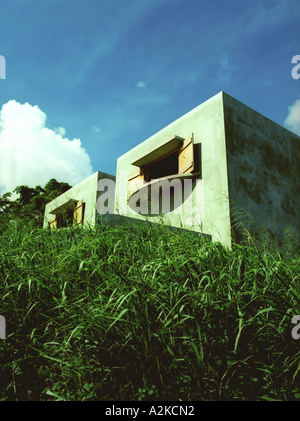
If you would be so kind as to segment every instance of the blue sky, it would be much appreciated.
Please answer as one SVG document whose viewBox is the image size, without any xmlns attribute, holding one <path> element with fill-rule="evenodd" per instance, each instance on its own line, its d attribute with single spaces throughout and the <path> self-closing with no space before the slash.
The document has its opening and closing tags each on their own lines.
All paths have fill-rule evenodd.
<svg viewBox="0 0 300 421">
<path fill-rule="evenodd" d="M 54 177 L 73 184 L 96 170 L 115 174 L 117 158 L 173 121 L 222 90 L 283 126 L 292 107 L 299 103 L 300 81 L 292 78 L 292 57 L 300 54 L 300 0 L 217 0 L 213 1 L 191 0 L 0 0 L 0 54 L 6 59 L 6 79 L 0 80 L 0 107 L 2 117 L 2 150 L 0 140 L 0 192 L 17 184 L 44 184 L 46 178 Z M 28 116 L 37 116 L 31 127 L 23 127 L 19 116 L 24 112 L 26 103 Z M 39 147 L 37 142 L 45 142 L 37 155 L 39 165 L 32 162 Z M 45 155 L 51 157 L 50 163 L 41 158 Z M 72 176 L 66 178 L 67 169 Z M 8 182 L 8 172 L 13 179 Z M 60 164 L 65 170 L 59 171 Z M 20 141 L 20 133 L 25 135 Z"/>
</svg>

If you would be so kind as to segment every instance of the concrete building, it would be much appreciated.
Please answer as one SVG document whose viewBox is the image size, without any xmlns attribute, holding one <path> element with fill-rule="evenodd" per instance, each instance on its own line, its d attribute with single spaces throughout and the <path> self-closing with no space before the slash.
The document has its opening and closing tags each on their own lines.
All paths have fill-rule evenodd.
<svg viewBox="0 0 300 421">
<path fill-rule="evenodd" d="M 117 164 L 115 213 L 158 223 L 163 218 L 165 224 L 197 231 L 211 235 L 213 241 L 219 241 L 225 246 L 231 246 L 232 237 L 240 241 L 244 225 L 253 233 L 263 226 L 277 239 L 281 238 L 287 229 L 291 229 L 300 235 L 300 138 L 227 94 L 220 92 L 143 142 L 119 158 Z M 170 202 L 170 212 L 166 204 L 164 209 L 163 199 Z"/>
<path fill-rule="evenodd" d="M 44 218 L 44 228 L 58 228 L 76 224 L 86 226 L 92 226 L 96 223 L 97 215 L 97 201 L 101 194 L 98 188 L 98 184 L 100 180 L 110 180 L 115 181 L 115 177 L 105 173 L 97 171 L 76 185 L 47 204 L 45 209 Z"/>
<path fill-rule="evenodd" d="M 227 94 L 220 92 L 123 155 L 117 160 L 117 177 L 97 172 L 48 204 L 45 211 L 44 226 L 58 227 L 64 225 L 66 219 L 71 218 L 78 224 L 91 225 L 97 223 L 97 218 L 120 223 L 128 219 L 155 222 L 162 222 L 175 228 L 182 228 L 206 234 L 227 247 L 231 246 L 232 238 L 239 241 L 242 237 L 244 226 L 253 234 L 263 226 L 277 240 L 283 237 L 288 229 L 300 236 L 300 138 Z M 107 208 L 103 205 L 97 206 L 101 192 L 97 188 L 99 181 L 104 179 L 115 180 L 116 184 L 110 188 L 108 199 L 114 203 Z M 103 218 L 98 216 L 107 213 Z"/>
</svg>

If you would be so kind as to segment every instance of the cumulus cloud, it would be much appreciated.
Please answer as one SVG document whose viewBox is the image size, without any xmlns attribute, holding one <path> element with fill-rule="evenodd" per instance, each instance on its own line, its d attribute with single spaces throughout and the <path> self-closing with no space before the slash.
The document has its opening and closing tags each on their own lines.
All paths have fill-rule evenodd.
<svg viewBox="0 0 300 421">
<path fill-rule="evenodd" d="M 86 151 L 81 145 L 80 139 L 67 139 L 65 130 L 62 126 L 52 130 L 46 127 L 46 115 L 37 105 L 33 106 L 28 103 L 22 104 L 12 99 L 1 107 L 0 114 L 0 194 L 12 190 L 18 185 L 27 185 L 31 187 L 38 185 L 44 185 L 52 178 L 74 185 L 92 173 L 92 167 L 90 159 Z"/>
<path fill-rule="evenodd" d="M 284 124 L 287 128 L 295 133 L 300 136 L 300 99 L 297 99 L 294 104 L 289 107 L 288 110 L 288 115 L 284 122 Z"/>
</svg>

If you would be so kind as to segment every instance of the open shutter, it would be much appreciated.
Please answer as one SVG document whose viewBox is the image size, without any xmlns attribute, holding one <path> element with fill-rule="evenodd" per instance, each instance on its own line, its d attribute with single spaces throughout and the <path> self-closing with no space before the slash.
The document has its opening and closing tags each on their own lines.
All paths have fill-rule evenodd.
<svg viewBox="0 0 300 421">
<path fill-rule="evenodd" d="M 50 217 L 49 224 L 50 228 L 52 229 L 56 229 L 57 227 L 57 217 L 56 215 L 54 216 L 51 218 Z"/>
<path fill-rule="evenodd" d="M 191 134 L 188 138 L 184 140 L 178 151 L 178 169 L 179 174 L 189 173 L 194 171 L 194 143 L 193 134 Z"/>
<path fill-rule="evenodd" d="M 144 184 L 145 178 L 144 173 L 140 167 L 139 169 L 129 176 L 128 185 L 128 198 L 137 190 Z"/>
<path fill-rule="evenodd" d="M 74 213 L 74 224 L 79 225 L 83 225 L 84 211 L 84 204 L 83 200 L 81 200 L 77 202 L 76 207 Z"/>
</svg>

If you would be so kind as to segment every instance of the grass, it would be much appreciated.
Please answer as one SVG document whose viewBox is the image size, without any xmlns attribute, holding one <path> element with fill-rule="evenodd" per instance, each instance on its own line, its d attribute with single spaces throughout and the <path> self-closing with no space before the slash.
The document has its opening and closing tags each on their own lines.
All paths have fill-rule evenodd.
<svg viewBox="0 0 300 421">
<path fill-rule="evenodd" d="M 299 249 L 290 242 L 285 251 L 256 244 L 250 239 L 246 246 L 234 245 L 231 251 L 204 238 L 171 232 L 164 226 L 136 226 L 132 228 L 101 226 L 94 230 L 76 228 L 53 231 L 17 226 L 7 228 L 0 238 L 0 312 L 7 320 L 7 339 L 0 341 L 0 400 L 176 400 L 296 400 L 300 398 L 299 373 L 299 342 L 291 337 L 292 317 L 300 313 L 299 302 L 300 258 Z"/>
</svg>

